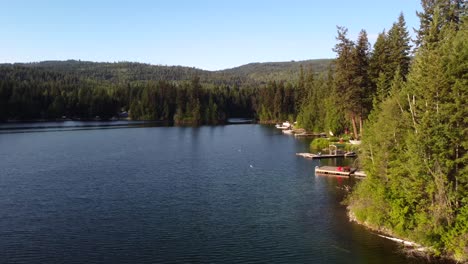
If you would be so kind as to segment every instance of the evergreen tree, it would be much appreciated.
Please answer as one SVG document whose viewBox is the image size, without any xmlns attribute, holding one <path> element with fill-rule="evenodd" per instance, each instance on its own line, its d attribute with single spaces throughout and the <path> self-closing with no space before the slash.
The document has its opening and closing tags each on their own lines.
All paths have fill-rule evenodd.
<svg viewBox="0 0 468 264">
<path fill-rule="evenodd" d="M 420 20 L 420 25 L 419 29 L 416 29 L 417 37 L 415 41 L 416 46 L 419 47 L 426 44 L 439 41 L 437 34 L 432 34 L 432 38 L 428 40 L 430 30 L 437 32 L 445 25 L 450 24 L 454 24 L 457 30 L 463 16 L 466 16 L 466 2 L 463 0 L 421 0 L 422 12 L 416 12 L 416 13 Z M 437 9 L 438 15 L 437 23 L 434 23 L 434 16 Z"/>
<path fill-rule="evenodd" d="M 371 84 L 371 93 L 378 94 L 380 90 L 387 92 L 389 91 L 390 76 L 388 76 L 389 71 L 388 69 L 390 64 L 389 43 L 388 45 L 387 35 L 385 31 L 379 34 L 374 45 L 372 53 L 369 62 L 369 76 Z M 383 98 L 378 97 L 376 101 L 381 102 Z M 382 92 L 379 93 L 382 94 Z"/>
<path fill-rule="evenodd" d="M 338 42 L 335 46 L 334 50 L 337 54 L 337 58 L 335 62 L 335 69 L 334 84 L 336 95 L 340 98 L 336 105 L 341 107 L 340 112 L 345 112 L 351 122 L 354 138 L 360 138 L 362 126 L 362 119 L 364 114 L 371 109 L 371 101 L 372 95 L 370 95 L 371 87 L 368 74 L 369 62 L 369 46 L 366 33 L 364 30 L 360 32 L 357 45 L 346 37 L 347 29 L 342 27 L 338 27 Z M 358 131 L 357 123 L 359 122 L 360 129 Z"/>
<path fill-rule="evenodd" d="M 300 67 L 299 78 L 297 88 L 296 96 L 295 101 L 295 105 L 296 107 L 295 112 L 298 113 L 303 105 L 307 95 L 305 81 L 305 76 L 303 66 L 301 63 Z"/>
<path fill-rule="evenodd" d="M 397 22 L 393 24 L 392 28 L 388 31 L 388 47 L 390 51 L 389 54 L 389 63 L 390 69 L 388 70 L 392 80 L 395 72 L 398 67 L 404 80 L 408 74 L 410 61 L 410 50 L 411 50 L 409 34 L 406 27 L 406 23 L 404 19 L 403 13 L 401 13 L 399 17 Z"/>
<path fill-rule="evenodd" d="M 394 23 L 392 27 L 387 33 L 383 32 L 377 38 L 372 54 L 369 65 L 369 74 L 371 82 L 371 90 L 369 94 L 375 94 L 375 103 L 381 102 L 390 92 L 391 83 L 398 68 L 402 77 L 405 81 L 408 72 L 411 59 L 410 58 L 410 53 L 411 47 L 409 42 L 410 40 L 403 14 L 400 14 L 398 21 Z"/>
<path fill-rule="evenodd" d="M 372 107 L 372 101 L 374 94 L 371 87 L 370 79 L 368 74 L 369 70 L 370 50 L 370 45 L 368 41 L 367 34 L 365 30 L 361 30 L 358 37 L 354 51 L 354 55 L 355 79 L 357 88 L 356 95 L 359 99 L 358 105 L 355 111 L 357 113 L 359 122 L 359 133 L 362 133 L 363 118 L 366 118 Z"/>
</svg>

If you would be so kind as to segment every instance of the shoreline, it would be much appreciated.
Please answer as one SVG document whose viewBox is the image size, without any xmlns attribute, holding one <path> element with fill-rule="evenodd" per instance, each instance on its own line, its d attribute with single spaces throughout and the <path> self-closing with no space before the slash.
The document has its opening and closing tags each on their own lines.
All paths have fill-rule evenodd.
<svg viewBox="0 0 468 264">
<path fill-rule="evenodd" d="M 433 250 L 429 247 L 427 247 L 413 241 L 407 239 L 399 238 L 393 234 L 390 230 L 379 228 L 366 222 L 359 221 L 352 212 L 348 205 L 346 208 L 347 212 L 348 219 L 350 222 L 354 222 L 363 227 L 367 229 L 372 233 L 378 236 L 392 241 L 396 243 L 402 247 L 402 251 L 407 255 L 411 257 L 423 258 L 429 261 L 438 260 L 438 261 L 442 260 L 448 263 L 460 263 L 455 260 L 452 256 L 446 255 L 436 256 Z"/>
</svg>

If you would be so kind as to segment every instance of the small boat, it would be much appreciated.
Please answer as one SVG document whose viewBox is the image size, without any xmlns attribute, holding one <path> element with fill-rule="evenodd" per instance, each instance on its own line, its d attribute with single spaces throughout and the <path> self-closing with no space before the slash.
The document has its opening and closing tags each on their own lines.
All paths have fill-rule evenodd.
<svg viewBox="0 0 468 264">
<path fill-rule="evenodd" d="M 284 129 L 286 130 L 282 130 L 283 135 L 284 134 L 291 135 L 295 132 L 291 129 Z"/>
<path fill-rule="evenodd" d="M 277 124 L 274 126 L 278 129 L 285 130 L 285 129 L 289 129 L 291 128 L 291 124 L 287 121 L 285 122 L 284 122 L 281 124 Z"/>
</svg>

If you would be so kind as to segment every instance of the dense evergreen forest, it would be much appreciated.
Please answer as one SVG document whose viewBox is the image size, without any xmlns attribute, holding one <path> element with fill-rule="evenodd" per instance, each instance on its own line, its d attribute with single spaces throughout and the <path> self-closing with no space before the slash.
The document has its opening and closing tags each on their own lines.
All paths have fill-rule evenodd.
<svg viewBox="0 0 468 264">
<path fill-rule="evenodd" d="M 222 123 L 229 117 L 250 117 L 259 118 L 260 109 L 262 114 L 261 118 L 264 122 L 283 120 L 289 117 L 293 119 L 299 108 L 297 104 L 299 92 L 296 86 L 300 68 L 304 66 L 315 70 L 309 74 L 315 74 L 330 67 L 332 60 L 310 60 L 312 61 L 269 63 L 254 63 L 231 69 L 220 71 L 206 71 L 194 68 L 175 66 L 156 66 L 138 63 L 101 63 L 74 61 L 49 61 L 37 63 L 0 64 L 0 120 L 20 120 L 55 119 L 65 116 L 69 118 L 92 119 L 96 118 L 107 119 L 115 116 L 127 110 L 133 120 L 161 120 L 181 124 Z"/>
</svg>

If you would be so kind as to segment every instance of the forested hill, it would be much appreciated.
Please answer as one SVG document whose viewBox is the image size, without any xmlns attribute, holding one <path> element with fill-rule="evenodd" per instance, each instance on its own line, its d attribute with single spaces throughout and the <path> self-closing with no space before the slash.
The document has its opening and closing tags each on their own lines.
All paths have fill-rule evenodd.
<svg viewBox="0 0 468 264">
<path fill-rule="evenodd" d="M 265 82 L 275 80 L 282 80 L 296 82 L 299 80 L 300 67 L 302 66 L 305 70 L 312 70 L 316 73 L 326 71 L 331 64 L 332 59 L 318 59 L 314 60 L 297 61 L 283 62 L 252 63 L 233 68 L 215 72 L 217 74 L 238 76 L 258 82 Z"/>
<path fill-rule="evenodd" d="M 292 120 L 297 115 L 308 89 L 312 89 L 313 76 L 323 76 L 322 72 L 329 68 L 333 59 L 292 62 L 256 63 L 219 71 L 210 71 L 180 66 L 166 66 L 127 62 L 103 63 L 71 60 L 65 61 L 48 61 L 33 63 L 0 64 L 0 121 L 19 120 L 47 120 L 65 117 L 80 119 L 108 119 L 127 111 L 131 118 L 137 120 L 156 120 L 174 122 L 178 124 L 213 124 L 224 122 L 230 117 L 238 116 L 259 118 L 263 122 L 274 122 L 287 119 Z"/>
<path fill-rule="evenodd" d="M 99 81 L 103 80 L 115 83 L 153 80 L 154 81 L 185 81 L 190 80 L 195 75 L 199 76 L 202 83 L 220 85 L 220 84 L 246 86 L 252 86 L 273 81 L 283 81 L 294 82 L 298 80 L 301 65 L 307 70 L 311 69 L 315 72 L 323 72 L 328 68 L 333 59 L 321 59 L 319 60 L 314 60 L 283 62 L 252 63 L 230 69 L 215 71 L 209 71 L 191 67 L 154 65 L 131 62 L 118 62 L 114 63 L 102 62 L 95 62 L 71 60 L 63 61 L 47 61 L 32 63 L 0 64 L 0 69 L 16 67 L 32 68 L 40 71 L 53 72 L 60 74 L 73 75 L 79 78 L 93 79 Z"/>
</svg>

